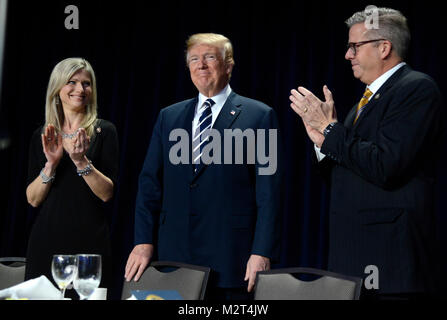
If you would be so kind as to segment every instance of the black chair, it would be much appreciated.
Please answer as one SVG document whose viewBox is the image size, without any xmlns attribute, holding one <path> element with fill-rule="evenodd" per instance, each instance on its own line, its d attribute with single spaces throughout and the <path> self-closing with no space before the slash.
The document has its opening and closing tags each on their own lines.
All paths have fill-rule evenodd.
<svg viewBox="0 0 447 320">
<path fill-rule="evenodd" d="M 128 299 L 132 295 L 131 291 L 138 290 L 170 290 L 177 291 L 184 300 L 203 300 L 204 298 L 210 271 L 211 268 L 169 261 L 156 261 L 151 263 L 149 267 L 144 271 L 138 282 L 131 280 L 130 282 L 124 281 L 121 298 L 123 300 Z M 162 271 L 163 268 L 170 271 Z"/>
<path fill-rule="evenodd" d="M 24 281 L 25 273 L 26 259 L 22 257 L 2 257 L 0 260 L 0 290 L 11 287 L 20 283 Z"/>
<path fill-rule="evenodd" d="M 254 300 L 359 300 L 362 283 L 362 279 L 360 278 L 343 275 L 323 270 L 310 268 L 299 268 L 294 268 L 276 269 L 257 272 L 255 284 L 254 295 Z M 314 278 L 304 280 L 303 278 Z M 298 279 L 301 275 L 302 280 Z"/>
</svg>

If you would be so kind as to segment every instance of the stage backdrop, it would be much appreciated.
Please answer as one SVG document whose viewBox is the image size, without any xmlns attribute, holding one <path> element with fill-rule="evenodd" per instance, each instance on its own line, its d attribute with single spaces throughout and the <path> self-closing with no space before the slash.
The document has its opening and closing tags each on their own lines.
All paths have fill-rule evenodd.
<svg viewBox="0 0 447 320">
<path fill-rule="evenodd" d="M 9 136 L 11 143 L 9 147 L 0 151 L 1 184 L 0 201 L 0 256 L 25 256 L 29 232 L 37 211 L 28 205 L 25 196 L 29 143 L 32 132 L 43 123 L 46 88 L 51 70 L 57 62 L 68 57 L 82 56 L 92 63 L 97 76 L 100 117 L 112 121 L 119 133 L 120 167 L 115 199 L 108 205 L 114 255 L 115 289 L 112 295 L 118 297 L 127 257 L 133 246 L 134 209 L 138 175 L 143 163 L 155 120 L 160 109 L 173 103 L 198 95 L 190 80 L 184 57 L 185 41 L 189 35 L 199 32 L 213 32 L 225 34 L 233 43 L 236 64 L 230 84 L 235 92 L 264 102 L 274 108 L 279 116 L 285 153 L 285 175 L 283 185 L 283 217 L 281 261 L 273 267 L 303 266 L 325 268 L 327 261 L 327 233 L 328 191 L 311 163 L 313 148 L 297 115 L 291 111 L 288 97 L 292 88 L 302 85 L 323 97 L 322 88 L 326 83 L 333 93 L 339 118 L 343 120 L 350 108 L 359 100 L 365 86 L 353 78 L 350 63 L 344 60 L 348 31 L 343 21 L 356 11 L 362 10 L 371 2 L 308 1 L 207 1 L 127 1 L 118 3 L 105 1 L 15 1 L 9 1 L 1 108 L 1 131 Z M 437 81 L 443 92 L 447 90 L 444 39 L 441 35 L 445 15 L 436 2 L 384 1 L 377 1 L 374 5 L 399 9 L 408 17 L 412 35 L 412 43 L 407 61 L 414 69 L 427 73 Z M 439 236 L 443 248 L 447 243 L 447 221 L 442 200 L 446 197 L 447 171 L 442 165 L 439 172 L 437 209 Z M 79 11 L 79 29 L 67 29 L 64 22 L 68 16 L 64 11 L 67 5 L 75 5 Z M 440 256 L 443 266 L 447 266 L 445 254 Z M 439 147 L 445 153 L 445 145 Z"/>
</svg>

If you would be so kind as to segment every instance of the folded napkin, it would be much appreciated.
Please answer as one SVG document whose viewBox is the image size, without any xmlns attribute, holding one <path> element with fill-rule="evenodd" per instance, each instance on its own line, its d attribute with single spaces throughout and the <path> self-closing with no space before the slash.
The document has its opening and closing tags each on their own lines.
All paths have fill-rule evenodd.
<svg viewBox="0 0 447 320">
<path fill-rule="evenodd" d="M 19 299 L 42 300 L 58 300 L 62 299 L 61 292 L 49 281 L 47 277 L 42 275 L 40 277 L 26 281 L 12 287 L 6 289 L 0 290 L 0 299 L 10 298 L 13 299 Z"/>
</svg>

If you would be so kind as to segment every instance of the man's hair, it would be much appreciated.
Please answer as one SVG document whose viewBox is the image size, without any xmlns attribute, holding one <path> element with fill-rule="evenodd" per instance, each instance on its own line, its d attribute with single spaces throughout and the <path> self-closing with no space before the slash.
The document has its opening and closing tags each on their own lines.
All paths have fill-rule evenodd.
<svg viewBox="0 0 447 320">
<path fill-rule="evenodd" d="M 234 65 L 235 63 L 233 55 L 233 48 L 231 43 L 229 39 L 222 35 L 213 33 L 197 33 L 199 34 L 194 34 L 190 36 L 186 42 L 186 62 L 188 65 L 188 58 L 189 50 L 194 46 L 203 44 L 218 47 L 221 51 L 222 57 L 226 64 Z"/>
<path fill-rule="evenodd" d="M 369 18 L 368 14 L 377 9 L 378 17 L 378 29 L 374 28 L 369 28 L 367 35 L 370 40 L 377 38 L 384 38 L 391 42 L 394 49 L 397 55 L 404 60 L 408 50 L 411 38 L 410 33 L 405 16 L 398 10 L 387 8 L 374 8 L 370 10 L 367 9 L 362 11 L 357 12 L 344 22 L 350 29 L 354 24 L 363 23 Z"/>
</svg>

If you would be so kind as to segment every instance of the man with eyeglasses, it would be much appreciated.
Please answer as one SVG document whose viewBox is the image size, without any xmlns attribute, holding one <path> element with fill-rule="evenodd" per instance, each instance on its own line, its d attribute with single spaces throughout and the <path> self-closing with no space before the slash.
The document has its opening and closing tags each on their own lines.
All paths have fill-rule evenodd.
<svg viewBox="0 0 447 320">
<path fill-rule="evenodd" d="M 221 34 L 206 33 L 192 35 L 187 41 L 186 60 L 192 81 L 199 92 L 198 97 L 177 103 L 161 110 L 154 128 L 150 144 L 140 177 L 135 214 L 135 246 L 128 259 L 125 272 L 126 281 L 139 279 L 156 251 L 159 259 L 210 267 L 211 273 L 205 298 L 211 300 L 244 300 L 251 299 L 257 271 L 268 270 L 272 260 L 279 260 L 280 223 L 279 219 L 280 173 L 280 161 L 275 172 L 269 175 L 259 175 L 259 169 L 263 166 L 257 156 L 256 163 L 212 163 L 208 165 L 200 160 L 206 151 L 201 148 L 209 142 L 207 134 L 211 128 L 218 131 L 223 138 L 226 130 L 278 130 L 278 123 L 275 111 L 263 103 L 243 97 L 233 92 L 229 84 L 234 63 L 232 43 Z M 193 138 L 189 147 L 192 157 L 191 162 L 177 164 L 170 162 L 170 149 L 176 142 L 170 138 L 171 132 L 180 128 L 188 132 Z M 247 139 L 243 154 L 251 147 Z M 226 150 L 236 153 L 223 147 L 222 159 Z M 278 156 L 282 153 L 278 145 Z"/>
<path fill-rule="evenodd" d="M 367 86 L 361 101 L 349 112 L 344 122 L 338 122 L 333 97 L 326 85 L 323 89 L 325 101 L 321 101 L 308 90 L 302 87 L 292 91 L 290 98 L 292 108 L 302 119 L 309 137 L 314 143 L 321 171 L 326 173 L 330 179 L 331 192 L 329 222 L 329 253 L 328 268 L 332 271 L 365 278 L 363 299 L 405 299 L 429 297 L 436 293 L 438 267 L 435 235 L 434 196 L 435 168 L 444 132 L 445 124 L 440 91 L 433 79 L 426 75 L 412 70 L 404 61 L 409 46 L 410 34 L 405 18 L 399 11 L 386 8 L 376 8 L 378 16 L 378 28 L 373 28 L 367 22 L 370 17 L 366 11 L 357 12 L 345 22 L 349 28 L 349 42 L 345 57 L 351 63 L 354 76 Z M 370 274 L 365 270 L 376 270 Z"/>
</svg>

